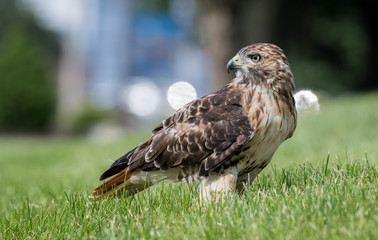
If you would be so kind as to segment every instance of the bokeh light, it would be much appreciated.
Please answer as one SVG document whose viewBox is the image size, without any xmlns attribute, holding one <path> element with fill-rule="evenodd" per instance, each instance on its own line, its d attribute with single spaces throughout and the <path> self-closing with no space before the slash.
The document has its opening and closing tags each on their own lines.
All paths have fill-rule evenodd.
<svg viewBox="0 0 378 240">
<path fill-rule="evenodd" d="M 122 91 L 122 97 L 124 105 L 126 106 L 128 111 L 138 116 L 143 117 L 153 114 L 157 109 L 160 103 L 160 91 L 158 87 L 153 82 L 144 80 L 144 81 L 139 82 L 130 86 L 125 87 Z"/>
<path fill-rule="evenodd" d="M 167 98 L 168 102 L 172 108 L 176 110 L 178 109 L 187 103 L 197 98 L 197 94 L 196 90 L 190 83 L 181 81 L 175 83 L 170 86 L 167 92 Z"/>
</svg>

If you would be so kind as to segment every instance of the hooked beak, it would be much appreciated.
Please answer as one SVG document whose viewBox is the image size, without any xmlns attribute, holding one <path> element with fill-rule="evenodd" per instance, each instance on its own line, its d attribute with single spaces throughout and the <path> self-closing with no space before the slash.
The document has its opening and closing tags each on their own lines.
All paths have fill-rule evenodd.
<svg viewBox="0 0 378 240">
<path fill-rule="evenodd" d="M 254 68 L 255 66 L 247 64 L 242 64 L 239 59 L 239 55 L 238 54 L 236 55 L 228 62 L 227 67 L 227 72 L 229 73 L 230 70 L 240 69 L 247 68 Z"/>
<path fill-rule="evenodd" d="M 231 70 L 238 69 L 239 67 L 239 65 L 237 64 L 239 60 L 239 56 L 237 55 L 236 55 L 228 62 L 227 67 L 227 73 L 231 72 L 229 71 Z"/>
</svg>

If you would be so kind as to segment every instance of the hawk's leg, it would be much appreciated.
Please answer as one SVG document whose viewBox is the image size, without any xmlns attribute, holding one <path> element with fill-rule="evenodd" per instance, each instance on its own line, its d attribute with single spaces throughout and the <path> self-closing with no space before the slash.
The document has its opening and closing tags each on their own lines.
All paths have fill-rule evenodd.
<svg viewBox="0 0 378 240">
<path fill-rule="evenodd" d="M 237 173 L 233 171 L 227 171 L 221 174 L 211 174 L 207 177 L 202 180 L 200 186 L 200 201 L 203 202 L 207 202 L 213 200 L 218 201 L 219 199 L 223 199 L 224 196 L 234 190 L 237 178 Z"/>
<path fill-rule="evenodd" d="M 241 194 L 243 193 L 247 184 L 251 184 L 257 176 L 258 174 L 262 169 L 258 168 L 256 168 L 254 169 L 248 173 L 242 175 L 238 177 L 236 184 L 236 190 Z"/>
</svg>

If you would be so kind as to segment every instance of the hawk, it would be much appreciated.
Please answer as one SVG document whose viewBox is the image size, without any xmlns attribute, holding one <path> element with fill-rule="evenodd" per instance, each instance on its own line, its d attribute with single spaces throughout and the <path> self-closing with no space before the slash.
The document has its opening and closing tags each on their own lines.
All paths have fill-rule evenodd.
<svg viewBox="0 0 378 240">
<path fill-rule="evenodd" d="M 99 181 L 114 176 L 94 190 L 91 197 L 97 199 L 103 199 L 113 195 L 120 195 L 124 190 L 127 195 L 132 195 L 162 181 L 191 183 L 200 181 L 200 200 L 209 200 L 212 195 L 225 194 L 234 190 L 242 191 L 246 183 L 251 183 L 255 178 L 270 162 L 274 153 L 282 142 L 291 137 L 296 127 L 296 120 L 297 116 L 293 94 L 294 86 L 293 77 L 288 60 L 281 49 L 273 44 L 259 43 L 242 48 L 227 64 L 227 71 L 237 70 L 236 77 L 220 90 L 190 102 L 179 109 L 171 116 L 166 119 L 153 130 L 151 137 L 118 159 L 100 176 Z"/>
</svg>

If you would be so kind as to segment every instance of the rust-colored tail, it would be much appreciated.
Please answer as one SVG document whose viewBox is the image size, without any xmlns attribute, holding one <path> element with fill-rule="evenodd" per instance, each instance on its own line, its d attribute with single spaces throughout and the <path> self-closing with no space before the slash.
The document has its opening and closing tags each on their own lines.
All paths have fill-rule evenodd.
<svg viewBox="0 0 378 240">
<path fill-rule="evenodd" d="M 90 194 L 90 198 L 94 198 L 96 200 L 106 199 L 107 198 L 114 195 L 117 196 L 121 196 L 122 191 L 125 190 L 125 191 L 128 196 L 136 194 L 136 193 L 145 189 L 149 187 L 149 185 L 145 184 L 132 184 L 130 181 L 131 176 L 138 173 L 140 171 L 128 171 L 128 168 L 126 168 L 120 172 L 112 178 L 107 181 L 95 189 L 93 191 L 91 195 Z"/>
</svg>

